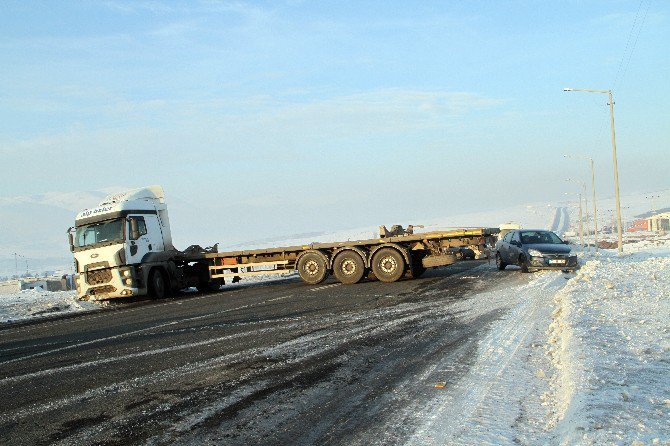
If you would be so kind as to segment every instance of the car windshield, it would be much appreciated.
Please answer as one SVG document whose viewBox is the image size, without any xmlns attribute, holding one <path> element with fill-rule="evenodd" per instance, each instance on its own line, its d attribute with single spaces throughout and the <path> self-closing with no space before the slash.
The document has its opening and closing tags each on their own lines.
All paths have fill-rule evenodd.
<svg viewBox="0 0 670 446">
<path fill-rule="evenodd" d="M 124 241 L 124 219 L 116 219 L 77 227 L 75 237 L 75 247 L 79 248 L 86 247 L 105 242 L 120 241 Z"/>
<path fill-rule="evenodd" d="M 550 231 L 525 231 L 521 233 L 521 240 L 522 244 L 563 244 L 562 240 L 554 233 Z"/>
</svg>

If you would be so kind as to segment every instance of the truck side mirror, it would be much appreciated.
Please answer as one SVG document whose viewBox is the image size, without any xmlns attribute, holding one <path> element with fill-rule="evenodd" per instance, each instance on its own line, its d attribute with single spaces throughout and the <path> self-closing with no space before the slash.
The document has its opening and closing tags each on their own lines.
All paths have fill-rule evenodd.
<svg viewBox="0 0 670 446">
<path fill-rule="evenodd" d="M 74 238 L 72 232 L 73 227 L 70 227 L 67 232 L 68 234 L 68 238 L 71 252 L 74 252 Z"/>
<path fill-rule="evenodd" d="M 140 235 L 137 220 L 138 219 L 132 218 L 129 219 L 130 225 L 130 236 L 131 240 L 135 240 L 139 239 Z"/>
</svg>

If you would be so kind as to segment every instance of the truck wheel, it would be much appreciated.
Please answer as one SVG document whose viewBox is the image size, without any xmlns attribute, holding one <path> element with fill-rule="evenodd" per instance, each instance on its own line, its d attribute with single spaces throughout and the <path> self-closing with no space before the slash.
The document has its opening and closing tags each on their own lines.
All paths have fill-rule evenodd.
<svg viewBox="0 0 670 446">
<path fill-rule="evenodd" d="M 318 284 L 324 281 L 328 277 L 327 262 L 326 257 L 322 254 L 315 252 L 309 252 L 300 257 L 297 266 L 298 272 L 303 281 L 312 285 Z"/>
<path fill-rule="evenodd" d="M 352 250 L 346 250 L 339 253 L 335 258 L 333 266 L 333 272 L 337 280 L 344 284 L 354 284 L 359 282 L 364 277 L 365 271 L 364 261 L 359 254 Z"/>
<path fill-rule="evenodd" d="M 163 299 L 167 294 L 167 286 L 165 278 L 163 273 L 159 269 L 155 269 L 151 271 L 149 281 L 149 295 L 154 299 Z"/>
<path fill-rule="evenodd" d="M 496 253 L 496 259 L 495 257 L 496 263 L 496 265 L 499 270 L 503 270 L 506 268 L 507 264 L 504 262 L 503 262 L 499 253 Z"/>
<path fill-rule="evenodd" d="M 401 278 L 404 273 L 406 264 L 404 259 L 400 252 L 392 248 L 382 248 L 375 253 L 372 259 L 372 269 L 376 277 L 382 282 L 388 283 L 396 281 Z"/>
</svg>

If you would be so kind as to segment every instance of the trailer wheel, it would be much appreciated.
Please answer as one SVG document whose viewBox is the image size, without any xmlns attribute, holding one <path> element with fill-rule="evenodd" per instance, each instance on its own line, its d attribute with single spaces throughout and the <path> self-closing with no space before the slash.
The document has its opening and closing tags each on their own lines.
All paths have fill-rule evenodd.
<svg viewBox="0 0 670 446">
<path fill-rule="evenodd" d="M 301 256 L 298 262 L 297 267 L 299 274 L 303 281 L 311 285 L 319 284 L 325 280 L 328 276 L 327 261 L 325 255 L 317 252 L 308 252 Z"/>
<path fill-rule="evenodd" d="M 333 264 L 333 272 L 338 281 L 344 284 L 354 284 L 359 282 L 364 277 L 365 271 L 364 261 L 359 254 L 352 250 L 344 250 L 335 257 Z"/>
<path fill-rule="evenodd" d="M 404 259 L 400 252 L 392 248 L 382 248 L 374 254 L 372 261 L 372 270 L 379 281 L 387 283 L 394 282 L 401 278 L 405 270 L 406 264 Z"/>
<path fill-rule="evenodd" d="M 156 268 L 151 271 L 149 279 L 149 292 L 150 296 L 154 299 L 162 299 L 166 297 L 168 293 L 166 281 L 165 277 L 161 270 Z"/>
</svg>

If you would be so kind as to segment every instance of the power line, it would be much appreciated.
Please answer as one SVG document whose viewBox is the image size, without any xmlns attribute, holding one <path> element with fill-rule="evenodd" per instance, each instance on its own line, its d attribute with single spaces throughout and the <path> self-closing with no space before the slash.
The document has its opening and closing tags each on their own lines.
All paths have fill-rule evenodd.
<svg viewBox="0 0 670 446">
<path fill-rule="evenodd" d="M 636 46 L 650 8 L 651 0 L 647 0 L 647 6 L 644 12 L 644 15 L 638 27 L 638 23 L 640 16 L 640 11 L 645 0 L 640 0 L 626 43 L 617 71 L 614 81 L 610 89 L 614 90 L 619 81 L 623 81 L 630 65 Z M 599 141 L 607 125 L 607 120 L 602 118 L 601 124 L 597 133 L 596 141 Z M 607 108 L 603 107 L 603 114 L 607 114 Z M 635 35 L 634 41 L 633 39 L 633 35 Z"/>
<path fill-rule="evenodd" d="M 614 89 L 618 81 L 624 65 L 624 61 L 626 60 L 626 56 L 631 43 L 633 34 L 635 30 L 641 8 L 644 0 L 640 0 L 636 13 L 635 18 L 632 25 L 627 39 L 625 48 L 622 55 L 612 87 Z"/>
<path fill-rule="evenodd" d="M 628 57 L 620 78 L 618 71 L 614 83 L 613 88 L 620 79 L 622 80 L 624 79 L 628 69 L 640 35 L 646 21 L 647 16 L 651 5 L 651 0 L 648 0 L 647 7 L 645 10 L 644 15 L 640 24 L 637 28 L 637 33 L 635 39 L 631 48 L 628 53 Z M 634 31 L 637 21 L 640 8 L 639 6 L 637 14 L 629 35 L 629 40 L 632 35 Z M 625 57 L 625 50 L 622 59 L 622 64 Z M 643 0 L 641 0 L 640 7 L 642 4 Z"/>
</svg>

